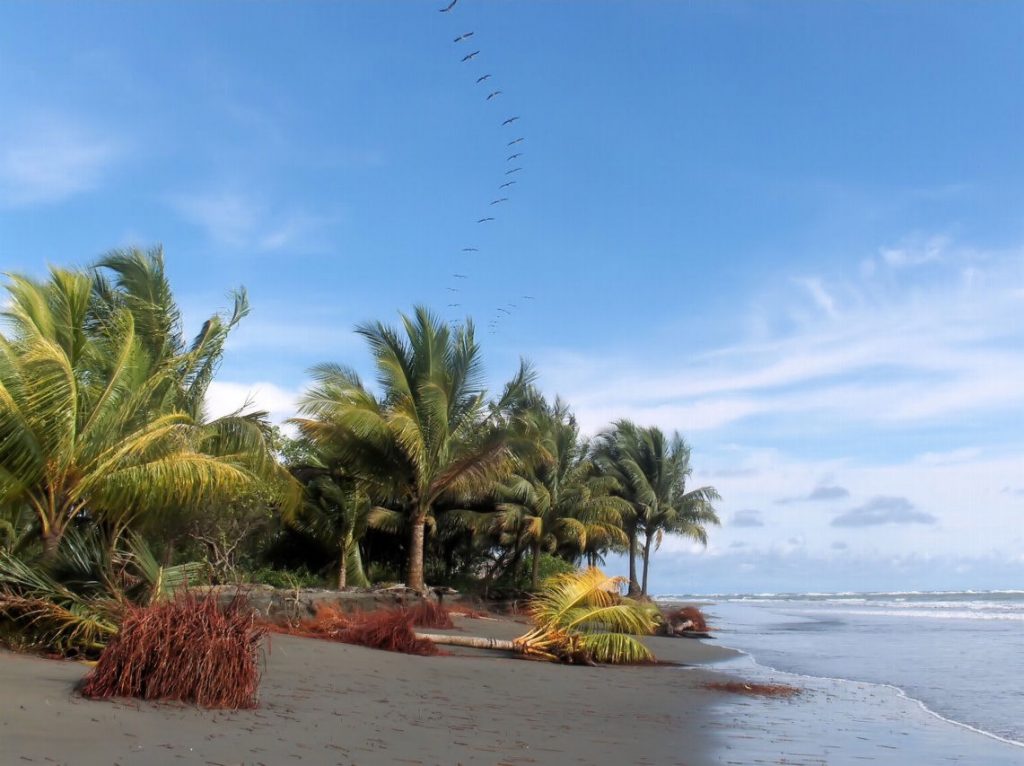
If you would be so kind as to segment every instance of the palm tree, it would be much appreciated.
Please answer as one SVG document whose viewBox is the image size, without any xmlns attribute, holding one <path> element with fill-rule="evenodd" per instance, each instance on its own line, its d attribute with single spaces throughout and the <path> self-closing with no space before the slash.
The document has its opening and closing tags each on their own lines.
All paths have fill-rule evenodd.
<svg viewBox="0 0 1024 766">
<path fill-rule="evenodd" d="M 629 563 L 629 595 L 646 595 L 649 565 L 652 546 L 660 541 L 665 532 L 680 533 L 706 545 L 706 525 L 720 523 L 711 503 L 720 497 L 714 487 L 703 487 L 687 492 L 685 482 L 691 473 L 689 448 L 677 433 L 670 441 L 658 427 L 642 428 L 627 420 L 620 420 L 598 438 L 596 459 L 603 472 L 617 483 L 619 494 L 631 504 L 631 513 L 624 516 L 624 528 L 628 539 L 627 548 Z M 645 537 L 642 552 L 643 572 L 641 583 L 637 577 L 636 559 L 641 532 Z"/>
<path fill-rule="evenodd" d="M 526 416 L 528 430 L 537 441 L 539 457 L 531 461 L 522 461 L 511 479 L 496 485 L 498 502 L 495 526 L 503 532 L 510 533 L 517 550 L 522 542 L 529 546 L 532 560 L 531 589 L 538 589 L 540 552 L 561 550 L 575 558 L 588 551 L 592 540 L 626 542 L 621 527 L 622 514 L 630 512 L 628 504 L 608 492 L 608 482 L 596 475 L 593 463 L 587 459 L 588 445 L 580 439 L 579 428 L 567 405 L 559 399 L 552 406 L 538 397 Z"/>
<path fill-rule="evenodd" d="M 313 368 L 314 386 L 299 400 L 301 417 L 293 420 L 302 434 L 338 458 L 348 474 L 368 484 L 377 503 L 377 518 L 401 516 L 410 538 L 406 584 L 417 591 L 424 591 L 424 541 L 425 527 L 442 497 L 457 497 L 488 490 L 495 478 L 508 473 L 512 462 L 512 435 L 504 424 L 489 416 L 485 405 L 480 354 L 471 320 L 453 329 L 425 308 L 417 307 L 412 316 L 402 315 L 402 331 L 379 323 L 361 324 L 356 331 L 368 342 L 376 364 L 380 395 L 373 394 L 352 370 L 331 363 Z"/>
<path fill-rule="evenodd" d="M 266 432 L 260 416 L 232 417 L 204 424 L 182 408 L 182 365 L 154 359 L 136 328 L 134 313 L 115 304 L 97 311 L 93 278 L 82 272 L 53 269 L 46 283 L 11 275 L 8 289 L 10 303 L 4 315 L 12 331 L 0 337 L 0 507 L 24 506 L 34 514 L 46 557 L 52 559 L 68 527 L 76 520 L 101 521 L 113 530 L 123 530 L 144 516 L 196 505 L 206 500 L 231 497 L 264 479 L 280 476 L 265 438 Z"/>
<path fill-rule="evenodd" d="M 634 663 L 652 661 L 655 657 L 635 636 L 652 634 L 657 623 L 657 611 L 653 606 L 645 605 L 619 595 L 624 578 L 610 578 L 595 567 L 582 571 L 556 576 L 546 581 L 541 592 L 534 597 L 528 609 L 534 627 L 524 635 L 512 640 L 453 635 L 417 633 L 418 637 L 442 644 L 509 651 L 538 659 L 576 663 Z"/>
<path fill-rule="evenodd" d="M 366 587 L 370 584 L 364 570 L 359 544 L 368 527 L 371 510 L 370 498 L 357 482 L 347 477 L 340 476 L 325 467 L 307 465 L 292 469 L 296 477 L 305 484 L 305 497 L 300 512 L 291 521 L 296 528 L 334 548 L 337 552 L 337 579 L 339 591 L 349 586 Z"/>
</svg>

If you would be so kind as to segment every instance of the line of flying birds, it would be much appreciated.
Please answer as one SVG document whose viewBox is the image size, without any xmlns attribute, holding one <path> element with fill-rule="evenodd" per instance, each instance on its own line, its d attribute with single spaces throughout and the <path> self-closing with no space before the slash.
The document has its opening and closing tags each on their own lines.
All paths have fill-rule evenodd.
<svg viewBox="0 0 1024 766">
<path fill-rule="evenodd" d="M 504 172 L 505 180 L 497 186 L 498 191 L 509 194 L 518 181 L 507 177 L 521 172 L 525 169 L 517 161 L 524 156 L 524 152 L 519 150 L 519 145 L 525 141 L 525 137 L 513 135 L 504 146 L 513 150 L 506 158 L 506 163 L 513 163 Z M 461 64 L 475 63 L 482 51 L 469 43 L 475 36 L 475 31 L 467 31 L 453 37 L 453 43 L 457 45 L 465 43 L 475 49 L 466 52 L 460 59 Z M 496 307 L 494 316 L 488 323 L 489 334 L 495 334 L 503 320 L 513 314 L 519 307 L 517 303 L 506 303 L 505 305 Z M 504 94 L 500 88 L 490 88 L 482 99 L 486 102 L 493 102 Z M 510 115 L 498 126 L 504 130 L 515 125 L 520 119 L 520 115 Z M 500 195 L 489 202 L 488 209 L 510 202 L 510 197 Z M 475 220 L 479 225 L 488 224 L 497 220 L 495 215 L 483 214 Z M 492 80 L 492 74 L 484 72 L 475 78 L 475 85 L 479 86 Z M 470 274 L 453 272 L 450 277 L 461 285 L 470 278 Z M 450 284 L 446 289 L 452 300 L 457 300 L 457 294 L 461 292 L 461 288 Z M 451 0 L 446 6 L 439 9 L 441 13 L 450 13 L 460 0 Z M 468 246 L 461 249 L 462 253 L 480 253 L 479 247 Z M 534 295 L 521 295 L 521 301 L 535 301 Z M 450 302 L 448 308 L 460 308 L 462 304 L 458 302 Z"/>
</svg>

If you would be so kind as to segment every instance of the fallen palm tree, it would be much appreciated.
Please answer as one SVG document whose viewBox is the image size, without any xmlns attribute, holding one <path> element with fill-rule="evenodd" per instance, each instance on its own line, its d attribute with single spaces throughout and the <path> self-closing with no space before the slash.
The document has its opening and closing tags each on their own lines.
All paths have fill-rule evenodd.
<svg viewBox="0 0 1024 766">
<path fill-rule="evenodd" d="M 347 613 L 334 606 L 321 605 L 313 618 L 303 620 L 295 627 L 281 628 L 276 626 L 275 631 L 305 637 L 324 639 L 402 653 L 421 655 L 438 654 L 434 643 L 417 635 L 413 629 L 417 616 L 415 611 L 407 608 L 383 609 L 367 612 L 357 612 Z"/>
<path fill-rule="evenodd" d="M 626 583 L 625 578 L 607 576 L 597 568 L 555 576 L 547 581 L 527 608 L 534 626 L 532 630 L 513 640 L 456 635 L 416 633 L 417 636 L 438 644 L 507 651 L 530 658 L 579 664 L 606 663 L 623 664 L 655 661 L 653 654 L 636 636 L 652 634 L 657 624 L 657 611 L 654 607 L 620 596 L 620 590 Z"/>
<path fill-rule="evenodd" d="M 260 647 L 265 631 L 255 623 L 254 614 L 240 598 L 225 606 L 219 605 L 214 595 L 199 597 L 184 591 L 171 600 L 146 606 L 127 606 L 118 634 L 109 641 L 83 685 L 82 694 L 90 698 L 132 697 L 141 699 L 191 702 L 207 708 L 251 708 L 257 705 L 260 674 Z"/>
</svg>

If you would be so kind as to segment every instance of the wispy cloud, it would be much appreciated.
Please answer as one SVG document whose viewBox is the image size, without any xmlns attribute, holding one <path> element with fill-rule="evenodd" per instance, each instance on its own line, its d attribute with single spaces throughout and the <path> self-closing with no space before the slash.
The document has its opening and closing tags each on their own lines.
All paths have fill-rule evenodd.
<svg viewBox="0 0 1024 766">
<path fill-rule="evenodd" d="M 729 521 L 730 526 L 747 528 L 756 527 L 763 527 L 764 525 L 760 512 L 756 510 L 747 509 L 736 511 Z"/>
<path fill-rule="evenodd" d="M 831 525 L 837 527 L 864 527 L 891 524 L 935 524 L 938 520 L 931 514 L 920 511 L 905 497 L 889 496 L 875 496 L 862 505 L 851 509 L 833 519 Z"/>
<path fill-rule="evenodd" d="M 279 209 L 254 194 L 233 190 L 222 189 L 174 195 L 169 198 L 170 206 L 190 223 L 202 229 L 213 242 L 230 248 L 254 250 L 260 252 L 275 252 L 292 249 L 308 251 L 322 249 L 326 243 L 323 231 L 338 220 L 336 216 L 315 214 L 296 208 Z"/>
<path fill-rule="evenodd" d="M 539 364 L 550 387 L 575 402 L 584 428 L 598 429 L 614 418 L 626 417 L 688 432 L 712 430 L 757 416 L 784 419 L 790 428 L 800 416 L 840 418 L 846 426 L 903 425 L 914 422 L 940 422 L 963 413 L 1008 411 L 1024 406 L 1024 389 L 1016 382 L 1024 378 L 1024 333 L 1016 291 L 1021 289 L 1024 249 L 990 254 L 949 246 L 945 252 L 942 272 L 927 280 L 895 279 L 881 284 L 871 279 L 841 281 L 842 304 L 831 293 L 816 296 L 804 279 L 806 299 L 820 309 L 816 315 L 766 339 L 757 339 L 682 358 L 674 365 L 661 354 L 653 366 L 630 354 L 597 360 L 553 354 Z M 963 274 L 969 263 L 974 275 L 968 281 Z"/>
<path fill-rule="evenodd" d="M 88 128 L 66 115 L 48 113 L 35 115 L 25 120 L 4 120 L 8 127 L 0 127 L 0 206 L 15 207 L 55 203 L 98 187 L 109 170 L 124 154 L 124 144 L 107 133 Z"/>
<path fill-rule="evenodd" d="M 850 495 L 849 491 L 845 487 L 837 486 L 819 485 L 809 493 L 805 495 L 792 496 L 779 499 L 775 502 L 780 505 L 784 505 L 801 502 L 827 501 L 845 498 Z"/>
</svg>

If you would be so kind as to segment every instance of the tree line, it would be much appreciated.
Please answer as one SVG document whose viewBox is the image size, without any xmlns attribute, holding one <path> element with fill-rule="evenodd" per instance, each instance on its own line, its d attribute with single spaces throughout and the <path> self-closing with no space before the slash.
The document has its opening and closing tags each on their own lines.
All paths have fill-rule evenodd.
<svg viewBox="0 0 1024 766">
<path fill-rule="evenodd" d="M 0 610 L 33 592 L 24 574 L 31 569 L 63 589 L 85 570 L 96 584 L 138 580 L 142 558 L 151 572 L 203 562 L 214 580 L 244 579 L 256 571 L 309 573 L 344 588 L 400 577 L 416 591 L 430 584 L 535 586 L 545 574 L 582 563 L 596 564 L 614 552 L 628 555 L 630 594 L 646 594 L 652 555 L 667 533 L 706 543 L 707 528 L 718 523 L 713 487 L 690 488 L 691 452 L 681 436 L 621 419 L 591 439 L 584 438 L 568 403 L 542 395 L 527 362 L 494 396 L 487 393 L 479 343 L 471 320 L 451 326 L 421 306 L 393 326 L 377 321 L 357 327 L 372 357 L 376 380 L 368 385 L 348 366 L 327 362 L 314 368 L 286 438 L 262 412 L 247 407 L 223 417 L 208 418 L 204 404 L 230 335 L 250 310 L 244 289 L 232 294 L 232 311 L 208 317 L 194 337 L 188 338 L 164 268 L 162 250 L 113 251 L 88 269 L 52 268 L 44 280 L 8 274 L 0 344 Z"/>
</svg>

